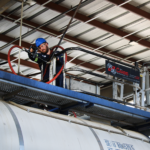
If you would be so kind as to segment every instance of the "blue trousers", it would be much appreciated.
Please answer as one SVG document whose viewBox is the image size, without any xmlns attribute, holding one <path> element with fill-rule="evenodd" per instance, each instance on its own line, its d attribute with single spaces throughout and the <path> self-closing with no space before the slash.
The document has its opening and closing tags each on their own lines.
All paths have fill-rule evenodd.
<svg viewBox="0 0 150 150">
<path fill-rule="evenodd" d="M 56 86 L 63 87 L 63 73 L 62 73 L 57 77 L 56 82 Z"/>
</svg>

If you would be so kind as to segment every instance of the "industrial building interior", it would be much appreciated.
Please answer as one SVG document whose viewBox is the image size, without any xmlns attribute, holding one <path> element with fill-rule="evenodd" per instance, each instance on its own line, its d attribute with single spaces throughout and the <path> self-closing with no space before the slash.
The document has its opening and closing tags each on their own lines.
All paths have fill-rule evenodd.
<svg viewBox="0 0 150 150">
<path fill-rule="evenodd" d="M 8 56 L 9 49 L 15 45 L 19 45 L 24 48 L 29 49 L 30 46 L 35 44 L 37 38 L 45 38 L 50 48 L 57 46 L 70 20 L 73 16 L 78 6 L 80 0 L 7 0 L 0 2 L 0 91 L 0 96 L 2 100 L 14 102 L 21 105 L 33 107 L 37 104 L 42 104 L 54 107 L 51 111 L 60 110 L 62 112 L 68 110 L 70 116 L 76 116 L 83 119 L 99 122 L 113 126 L 135 131 L 143 134 L 150 138 L 150 91 L 149 83 L 150 55 L 150 0 L 82 0 L 81 4 L 68 29 L 60 45 L 65 49 L 69 49 L 67 52 L 67 62 L 64 70 L 66 78 L 67 89 L 58 87 L 41 82 L 41 77 L 40 70 L 37 64 L 29 59 L 28 54 L 16 46 Z M 140 74 L 140 82 L 134 82 L 117 77 L 107 73 L 106 70 L 108 62 L 117 64 L 134 70 L 138 70 Z M 8 60 L 9 56 L 13 70 L 19 75 L 13 75 Z M 20 59 L 20 65 L 18 65 L 18 58 Z M 18 66 L 20 69 L 18 74 Z"/>
</svg>

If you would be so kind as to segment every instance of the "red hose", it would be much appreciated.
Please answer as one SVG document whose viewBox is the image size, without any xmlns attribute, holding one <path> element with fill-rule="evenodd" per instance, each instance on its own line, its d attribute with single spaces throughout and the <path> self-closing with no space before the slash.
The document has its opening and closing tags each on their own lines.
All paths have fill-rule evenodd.
<svg viewBox="0 0 150 150">
<path fill-rule="evenodd" d="M 12 66 L 10 60 L 10 54 L 13 48 L 17 47 L 21 49 L 22 49 L 22 47 L 15 45 L 11 47 L 8 52 L 8 57 L 7 57 L 9 65 L 10 68 L 13 74 L 17 75 Z"/>
<path fill-rule="evenodd" d="M 9 65 L 10 68 L 13 74 L 17 75 L 17 74 L 14 70 L 11 64 L 10 59 L 10 54 L 13 48 L 17 47 L 21 49 L 23 48 L 17 45 L 15 45 L 11 47 L 8 52 L 8 57 L 7 57 Z M 52 82 L 59 76 L 62 71 L 64 67 L 64 65 L 63 65 L 60 70 L 56 75 L 54 78 L 47 82 L 46 83 L 48 84 Z M 62 49 L 63 51 L 64 49 L 64 48 L 60 46 L 55 46 L 52 48 L 52 52 L 54 48 L 58 47 Z M 67 53 L 66 55 L 65 64 L 67 61 Z M 44 76 L 46 72 L 46 71 L 44 71 Z M 47 66 L 46 69 L 47 70 Z"/>
<path fill-rule="evenodd" d="M 44 71 L 43 76 L 43 80 L 44 78 L 44 77 L 47 71 L 47 67 L 48 69 L 49 64 L 47 64 Z M 52 54 L 53 50 L 53 48 L 50 53 L 50 56 Z"/>
<path fill-rule="evenodd" d="M 73 110 L 72 113 L 73 113 L 75 118 L 77 118 L 77 116 L 75 112 Z"/>
<path fill-rule="evenodd" d="M 48 84 L 52 82 L 59 76 L 62 71 L 64 67 L 64 65 L 63 65 L 60 70 L 56 75 L 54 78 L 47 82 L 46 83 Z M 57 47 L 62 48 L 60 49 L 64 50 L 64 48 L 60 46 L 54 46 L 52 49 L 52 50 Z M 67 53 L 66 55 L 65 64 L 67 61 Z"/>
</svg>

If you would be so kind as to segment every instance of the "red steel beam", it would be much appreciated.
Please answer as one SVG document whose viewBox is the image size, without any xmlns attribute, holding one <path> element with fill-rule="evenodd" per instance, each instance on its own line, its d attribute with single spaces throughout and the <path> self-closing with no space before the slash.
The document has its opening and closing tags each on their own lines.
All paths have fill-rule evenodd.
<svg viewBox="0 0 150 150">
<path fill-rule="evenodd" d="M 65 35 L 64 41 L 65 40 L 69 42 L 73 43 L 86 48 L 94 49 L 99 48 L 96 45 L 92 44 L 76 38 L 68 35 Z M 57 36 L 61 34 L 61 33 L 57 31 L 46 27 L 43 27 L 39 29 L 42 29 L 42 32 L 46 33 L 46 35 L 48 31 L 52 36 Z M 25 19 L 23 19 L 23 23 L 24 23 L 23 25 L 31 28 L 32 25 L 32 29 L 34 27 L 36 27 L 40 25 L 36 23 L 34 23 Z M 119 57 L 120 59 L 125 58 L 125 56 L 121 54 L 119 54 L 115 52 L 111 52 L 111 54 L 106 54 L 112 56 L 114 58 Z M 110 50 L 103 48 L 100 49 L 102 53 L 106 53 L 111 51 Z M 11 18 L 15 20 L 19 19 L 18 18 L 17 16 L 11 15 Z M 132 58 L 130 59 L 127 60 L 134 62 L 138 60 Z M 5 12 L 5 13 L 2 14 L 7 16 L 9 14 Z M 3 36 L 2 38 L 0 38 L 2 40 L 3 40 Z M 97 51 L 99 53 L 100 53 L 98 49 Z M 38 30 L 40 31 L 41 30 L 37 29 Z M 19 43 L 19 42 L 20 41 L 16 42 Z M 12 21 L 11 19 L 10 21 Z M 9 42 L 11 42 L 10 40 Z"/>
<path fill-rule="evenodd" d="M 150 14 L 145 11 L 138 8 L 130 4 L 124 4 L 126 5 L 122 5 L 121 7 L 127 10 L 140 16 L 145 18 L 146 19 L 150 20 Z M 120 5 L 123 1 L 119 0 L 106 0 L 116 5 Z"/>
<path fill-rule="evenodd" d="M 96 20 L 94 20 L 90 22 L 87 23 L 89 24 L 100 29 L 102 29 L 109 32 L 119 36 L 123 37 L 129 34 L 129 33 L 126 32 L 115 28 L 109 25 L 103 23 Z M 64 7 L 59 5 L 52 2 L 49 3 L 44 6 L 55 11 L 62 13 L 66 11 L 68 11 L 68 9 Z M 79 20 L 83 22 L 85 22 L 90 19 L 92 19 L 87 16 L 83 15 L 79 13 L 77 13 L 75 17 L 75 19 Z M 150 43 L 148 41 L 142 40 L 137 43 L 142 44 L 140 45 L 144 46 L 149 48 L 150 47 Z M 140 38 L 133 35 L 129 35 L 131 36 L 126 37 L 126 39 L 134 41 L 138 41 Z M 48 0 L 42 0 L 44 1 L 38 0 L 36 0 L 37 3 L 41 5 L 42 4 L 46 2 Z M 66 14 L 70 17 L 72 17 L 74 13 L 73 11 L 72 11 Z M 123 1 L 117 0 L 109 0 L 113 2 L 114 1 L 120 1 L 118 2 L 123 3 Z M 129 4 L 126 4 L 121 7 L 124 7 Z M 150 14 L 146 13 L 148 14 L 147 16 Z"/>
</svg>

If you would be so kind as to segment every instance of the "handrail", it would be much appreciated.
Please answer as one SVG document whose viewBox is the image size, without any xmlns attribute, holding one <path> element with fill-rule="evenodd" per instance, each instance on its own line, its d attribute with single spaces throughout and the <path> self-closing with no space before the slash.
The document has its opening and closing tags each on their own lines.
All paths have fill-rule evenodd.
<svg viewBox="0 0 150 150">
<path fill-rule="evenodd" d="M 121 64 L 125 66 L 139 70 L 139 68 L 137 68 L 137 67 L 124 62 L 122 62 L 118 60 L 105 56 L 98 53 L 87 50 L 79 47 L 69 47 L 71 48 L 67 48 L 57 54 L 58 55 L 59 55 L 68 51 L 73 50 L 77 50 L 85 52 L 89 54 L 94 55 L 98 57 L 100 57 L 108 60 L 111 61 Z"/>
<path fill-rule="evenodd" d="M 107 76 L 102 75 L 95 73 L 93 73 L 93 72 L 82 69 L 78 68 L 68 68 L 70 69 L 65 69 L 66 73 L 68 71 L 79 71 L 93 75 L 99 77 L 104 78 L 108 80 L 110 80 L 114 82 L 119 82 L 117 83 L 125 84 L 130 86 L 135 87 L 141 90 L 141 88 L 135 85 L 128 83 L 120 81 L 116 79 L 112 79 Z"/>
</svg>

